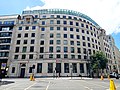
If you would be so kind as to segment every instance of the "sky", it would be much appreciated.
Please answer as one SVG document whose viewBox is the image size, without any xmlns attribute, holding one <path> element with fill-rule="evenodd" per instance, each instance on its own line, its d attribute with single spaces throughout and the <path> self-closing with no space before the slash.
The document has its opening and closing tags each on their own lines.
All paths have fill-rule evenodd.
<svg viewBox="0 0 120 90">
<path fill-rule="evenodd" d="M 116 45 L 120 50 L 120 0 L 1 0 L 0 9 L 0 15 L 4 15 L 17 14 L 21 14 L 23 10 L 34 10 L 50 8 L 55 8 L 68 9 L 80 12 L 84 14 L 85 14 L 91 18 L 96 22 L 104 29 L 105 29 L 107 34 L 111 34 L 114 37 Z"/>
</svg>

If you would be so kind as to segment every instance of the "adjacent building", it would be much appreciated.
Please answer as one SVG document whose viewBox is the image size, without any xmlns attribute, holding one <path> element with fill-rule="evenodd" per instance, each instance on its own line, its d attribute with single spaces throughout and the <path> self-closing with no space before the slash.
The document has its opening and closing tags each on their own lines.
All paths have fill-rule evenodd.
<svg viewBox="0 0 120 90">
<path fill-rule="evenodd" d="M 64 76 L 80 76 L 78 75 L 88 76 L 90 72 L 89 71 L 89 65 L 90 57 L 88 57 L 98 51 L 103 51 L 109 61 L 108 64 L 108 68 L 111 73 L 112 71 L 114 66 L 113 65 L 113 55 L 111 54 L 112 50 L 111 49 L 111 45 L 109 41 L 110 40 L 106 34 L 106 31 L 99 26 L 96 22 L 86 15 L 75 11 L 63 9 L 41 9 L 43 10 L 23 11 L 22 15 L 0 16 L 0 56 L 1 68 L 5 63 L 4 69 L 8 68 L 8 73 L 6 74 L 10 77 L 29 77 L 33 72 L 36 77 L 45 76 L 57 76 L 55 75 Z M 120 67 L 120 59 L 117 58 L 117 68 Z M 119 51 L 115 53 L 118 55 Z"/>
</svg>

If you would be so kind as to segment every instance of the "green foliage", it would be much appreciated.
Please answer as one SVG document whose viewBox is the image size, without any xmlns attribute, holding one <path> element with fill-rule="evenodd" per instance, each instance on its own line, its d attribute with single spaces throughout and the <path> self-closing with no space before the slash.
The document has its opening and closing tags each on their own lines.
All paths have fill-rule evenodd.
<svg viewBox="0 0 120 90">
<path fill-rule="evenodd" d="M 104 54 L 102 53 L 104 52 L 99 52 L 101 51 L 97 52 L 96 53 L 92 55 L 90 60 L 91 62 L 91 66 L 92 70 L 98 70 L 102 69 L 102 70 L 106 68 L 108 60 Z"/>
</svg>

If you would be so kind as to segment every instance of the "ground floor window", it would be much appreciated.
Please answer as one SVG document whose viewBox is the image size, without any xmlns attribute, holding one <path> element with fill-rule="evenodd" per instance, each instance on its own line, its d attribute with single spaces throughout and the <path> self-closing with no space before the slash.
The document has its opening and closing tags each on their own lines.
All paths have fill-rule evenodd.
<svg viewBox="0 0 120 90">
<path fill-rule="evenodd" d="M 69 63 L 64 63 L 64 73 L 69 73 Z"/>
<path fill-rule="evenodd" d="M 15 73 L 15 67 L 12 67 L 12 73 Z"/>
<path fill-rule="evenodd" d="M 53 63 L 48 63 L 48 73 L 53 73 Z"/>
<path fill-rule="evenodd" d="M 72 63 L 73 69 L 73 73 L 77 73 L 77 63 Z"/>
<path fill-rule="evenodd" d="M 42 63 L 37 63 L 37 73 L 42 73 Z"/>
<path fill-rule="evenodd" d="M 61 73 L 61 63 L 56 63 L 56 73 Z"/>
<path fill-rule="evenodd" d="M 84 73 L 84 64 L 82 63 L 80 63 L 80 73 Z"/>
<path fill-rule="evenodd" d="M 30 67 L 29 68 L 29 73 L 33 73 L 32 70 L 34 68 Z"/>
</svg>

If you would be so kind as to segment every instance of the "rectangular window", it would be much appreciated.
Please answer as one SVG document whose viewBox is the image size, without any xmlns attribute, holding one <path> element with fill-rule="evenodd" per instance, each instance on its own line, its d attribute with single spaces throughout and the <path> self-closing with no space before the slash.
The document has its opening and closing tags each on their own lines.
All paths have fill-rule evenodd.
<svg viewBox="0 0 120 90">
<path fill-rule="evenodd" d="M 70 41 L 70 45 L 74 45 L 74 41 Z"/>
<path fill-rule="evenodd" d="M 29 67 L 29 73 L 32 73 L 33 68 L 31 67 Z"/>
<path fill-rule="evenodd" d="M 35 33 L 31 33 L 31 37 L 35 37 Z"/>
<path fill-rule="evenodd" d="M 42 26 L 41 31 L 45 31 L 45 27 L 43 27 Z"/>
<path fill-rule="evenodd" d="M 77 41 L 77 46 L 80 46 L 80 41 Z"/>
<path fill-rule="evenodd" d="M 70 28 L 70 31 L 73 31 L 73 28 Z"/>
<path fill-rule="evenodd" d="M 42 39 L 44 39 L 45 35 L 43 34 L 41 34 L 40 37 Z"/>
<path fill-rule="evenodd" d="M 64 19 L 66 19 L 66 16 L 63 16 Z"/>
<path fill-rule="evenodd" d="M 51 39 L 49 43 L 52 44 L 55 42 L 52 40 Z"/>
<path fill-rule="evenodd" d="M 77 48 L 77 53 L 81 53 L 81 48 Z"/>
<path fill-rule="evenodd" d="M 63 42 L 64 45 L 67 45 L 68 43 L 67 39 L 66 41 L 65 39 Z"/>
<path fill-rule="evenodd" d="M 22 27 L 19 27 L 18 30 L 22 30 Z"/>
<path fill-rule="evenodd" d="M 54 36 L 54 34 L 52 33 L 50 33 L 50 38 L 53 38 Z"/>
<path fill-rule="evenodd" d="M 33 54 L 30 54 L 29 57 L 29 59 L 33 59 Z"/>
<path fill-rule="evenodd" d="M 60 18 L 60 15 L 57 15 L 57 18 Z"/>
<path fill-rule="evenodd" d="M 22 50 L 22 52 L 26 52 L 27 51 L 27 47 L 25 45 Z"/>
<path fill-rule="evenodd" d="M 63 25 L 64 23 L 66 26 L 67 22 L 68 21 L 63 21 Z"/>
<path fill-rule="evenodd" d="M 22 59 L 26 59 L 26 55 L 24 53 L 22 56 Z"/>
<path fill-rule="evenodd" d="M 61 58 L 61 56 L 62 55 L 58 54 L 57 53 L 56 58 Z"/>
<path fill-rule="evenodd" d="M 84 64 L 82 63 L 80 63 L 80 73 L 84 73 Z"/>
<path fill-rule="evenodd" d="M 51 15 L 50 18 L 54 18 L 54 15 Z"/>
<path fill-rule="evenodd" d="M 59 33 L 57 33 L 56 38 L 61 38 L 61 34 Z"/>
<path fill-rule="evenodd" d="M 15 53 L 18 53 L 19 51 L 19 47 L 17 47 L 16 46 Z"/>
<path fill-rule="evenodd" d="M 54 30 L 54 27 L 50 27 L 50 30 Z"/>
<path fill-rule="evenodd" d="M 50 20 L 50 24 L 54 24 L 54 20 Z"/>
<path fill-rule="evenodd" d="M 84 29 L 83 31 L 82 29 L 82 33 L 85 33 Z"/>
<path fill-rule="evenodd" d="M 64 31 L 67 31 L 67 27 L 63 27 Z"/>
<path fill-rule="evenodd" d="M 60 30 L 60 27 L 57 27 L 57 30 Z"/>
<path fill-rule="evenodd" d="M 64 52 L 68 52 L 68 47 L 64 47 Z"/>
<path fill-rule="evenodd" d="M 77 63 L 72 63 L 73 69 L 73 73 L 77 73 Z"/>
<path fill-rule="evenodd" d="M 60 20 L 57 20 L 57 24 L 60 24 Z"/>
<path fill-rule="evenodd" d="M 26 25 L 25 30 L 29 30 L 29 27 L 27 26 Z"/>
<path fill-rule="evenodd" d="M 32 26 L 32 30 L 35 30 L 36 28 L 36 26 Z"/>
<path fill-rule="evenodd" d="M 77 37 L 75 38 L 80 39 L 80 36 L 78 35 L 75 36 Z"/>
<path fill-rule="evenodd" d="M 51 45 L 49 48 L 49 52 L 53 52 L 53 47 Z"/>
<path fill-rule="evenodd" d="M 55 67 L 56 73 L 61 73 L 61 63 L 56 63 L 56 69 Z"/>
<path fill-rule="evenodd" d="M 40 47 L 40 53 L 44 53 L 44 47 Z"/>
<path fill-rule="evenodd" d="M 17 37 L 20 38 L 21 37 L 21 33 L 20 35 L 19 33 Z"/>
<path fill-rule="evenodd" d="M 24 37 L 28 37 L 28 33 L 26 33 L 25 32 Z"/>
<path fill-rule="evenodd" d="M 62 43 L 60 42 L 62 41 L 58 40 L 57 39 L 56 44 L 60 45 Z"/>
<path fill-rule="evenodd" d="M 15 73 L 15 67 L 12 67 L 12 73 Z"/>
<path fill-rule="evenodd" d="M 72 34 L 70 34 L 70 38 L 74 38 L 74 35 Z"/>
<path fill-rule="evenodd" d="M 53 63 L 48 63 L 48 73 L 53 73 Z"/>
<path fill-rule="evenodd" d="M 44 45 L 44 41 L 42 41 L 44 40 L 40 41 L 40 45 Z"/>
<path fill-rule="evenodd" d="M 75 59 L 75 55 L 71 55 L 71 59 Z"/>
<path fill-rule="evenodd" d="M 39 55 L 39 59 L 43 59 L 43 55 Z"/>
<path fill-rule="evenodd" d="M 35 40 L 33 38 L 31 41 L 31 44 L 34 44 L 35 42 Z"/>
<path fill-rule="evenodd" d="M 79 26 L 79 24 L 80 23 L 76 22 L 76 26 Z"/>
<path fill-rule="evenodd" d="M 64 54 L 64 58 L 68 58 L 68 55 L 66 54 Z"/>
<path fill-rule="evenodd" d="M 19 41 L 18 39 L 16 44 L 20 44 L 20 39 Z"/>
<path fill-rule="evenodd" d="M 85 36 L 82 36 L 82 40 L 85 40 Z"/>
<path fill-rule="evenodd" d="M 81 27 L 84 27 L 84 25 L 85 24 L 81 23 Z"/>
<path fill-rule="evenodd" d="M 45 21 L 42 21 L 42 25 L 45 25 Z"/>
<path fill-rule="evenodd" d="M 27 44 L 27 40 L 24 40 L 24 44 Z"/>
<path fill-rule="evenodd" d="M 42 73 L 42 63 L 37 63 L 37 73 Z"/>
<path fill-rule="evenodd" d="M 71 53 L 74 53 L 74 47 L 71 47 Z"/>
<path fill-rule="evenodd" d="M 30 52 L 34 52 L 34 46 L 30 46 Z"/>
<path fill-rule="evenodd" d="M 53 58 L 53 54 L 49 54 L 49 58 Z"/>
<path fill-rule="evenodd" d="M 83 42 L 83 46 L 86 46 L 86 42 Z"/>
<path fill-rule="evenodd" d="M 18 59 L 18 55 L 16 55 L 15 54 L 14 59 Z"/>
<path fill-rule="evenodd" d="M 64 63 L 64 73 L 69 73 L 69 63 Z"/>
<path fill-rule="evenodd" d="M 79 29 L 76 29 L 76 32 L 79 32 Z"/>
<path fill-rule="evenodd" d="M 73 25 L 73 23 L 74 22 L 70 21 L 70 25 Z"/>
<path fill-rule="evenodd" d="M 78 59 L 81 59 L 81 55 L 78 55 Z"/>
<path fill-rule="evenodd" d="M 59 46 L 56 47 L 56 52 L 61 52 L 61 47 Z"/>
</svg>

